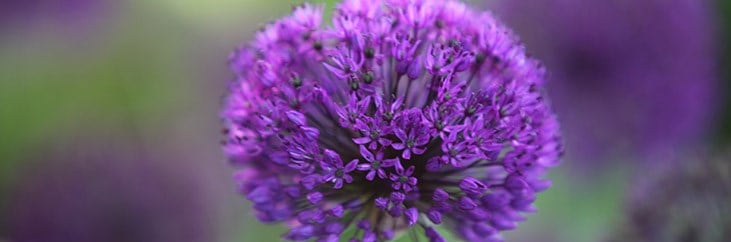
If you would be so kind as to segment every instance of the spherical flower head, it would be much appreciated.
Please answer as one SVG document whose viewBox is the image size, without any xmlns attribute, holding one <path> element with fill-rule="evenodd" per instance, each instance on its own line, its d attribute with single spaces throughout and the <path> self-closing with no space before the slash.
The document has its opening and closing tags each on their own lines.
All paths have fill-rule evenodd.
<svg viewBox="0 0 731 242">
<path fill-rule="evenodd" d="M 625 157 L 653 161 L 658 156 L 666 156 L 681 147 L 692 146 L 703 140 L 712 124 L 717 105 L 719 80 L 715 74 L 716 63 L 712 3 L 705 0 L 561 0 L 527 1 L 499 0 L 495 11 L 509 23 L 527 44 L 529 50 L 544 62 L 551 72 L 551 80 L 547 87 L 564 129 L 568 159 L 586 164 L 591 167 Z"/>
<path fill-rule="evenodd" d="M 331 27 L 321 27 L 322 7 L 305 4 L 295 8 L 292 15 L 271 23 L 262 29 L 251 43 L 236 50 L 229 59 L 234 75 L 222 115 L 226 127 L 224 149 L 232 163 L 241 168 L 235 177 L 243 194 L 251 201 L 261 222 L 284 222 L 292 229 L 283 236 L 290 240 L 336 241 L 340 238 L 352 241 L 384 241 L 411 229 L 433 241 L 445 241 L 435 227 L 444 226 L 467 241 L 501 241 L 500 231 L 516 228 L 524 213 L 534 211 L 535 194 L 550 186 L 542 177 L 547 168 L 556 164 L 562 151 L 557 122 L 543 94 L 544 70 L 538 62 L 528 57 L 515 36 L 488 13 L 477 13 L 457 1 L 417 0 L 366 1 L 352 0 L 337 5 Z M 342 232 L 349 229 L 357 231 L 346 236 Z"/>
</svg>

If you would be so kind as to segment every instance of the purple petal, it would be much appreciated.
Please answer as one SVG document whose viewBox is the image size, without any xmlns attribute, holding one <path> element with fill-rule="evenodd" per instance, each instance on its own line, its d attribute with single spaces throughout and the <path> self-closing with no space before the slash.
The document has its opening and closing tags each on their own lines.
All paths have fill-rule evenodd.
<svg viewBox="0 0 731 242">
<path fill-rule="evenodd" d="M 395 204 L 400 204 L 406 199 L 406 195 L 404 193 L 398 192 L 392 192 L 390 196 L 390 200 Z"/>
<path fill-rule="evenodd" d="M 359 147 L 360 155 L 364 157 L 366 161 L 371 161 L 371 162 L 375 160 L 375 159 L 372 153 L 367 149 L 364 146 L 360 145 Z"/>
<path fill-rule="evenodd" d="M 343 169 L 344 172 L 348 173 L 353 171 L 357 167 L 359 160 L 357 159 L 353 159 L 355 160 L 350 161 Z"/>
<path fill-rule="evenodd" d="M 407 219 L 409 226 L 413 226 L 416 222 L 418 218 L 418 212 L 417 208 L 412 207 L 412 208 L 407 209 L 404 214 Z"/>
<path fill-rule="evenodd" d="M 425 149 L 424 148 L 414 147 L 410 150 L 412 150 L 414 154 L 420 155 L 424 153 L 425 151 Z"/>
<path fill-rule="evenodd" d="M 483 192 L 487 191 L 488 187 L 485 184 L 478 180 L 472 177 L 468 176 L 468 177 L 463 178 L 459 185 L 460 189 L 469 195 L 473 195 L 476 196 L 483 193 Z"/>
<path fill-rule="evenodd" d="M 388 198 L 383 197 L 379 197 L 375 199 L 375 205 L 377 208 L 384 209 L 388 206 L 389 200 Z"/>
<path fill-rule="evenodd" d="M 304 114 L 301 113 L 296 111 L 288 111 L 287 110 L 286 115 L 289 119 L 291 121 L 300 126 L 302 126 L 306 125 L 306 119 L 304 115 Z"/>
<path fill-rule="evenodd" d="M 371 169 L 371 165 L 367 163 L 362 163 L 364 164 L 360 164 L 357 166 L 357 170 L 362 171 L 372 170 Z"/>
<path fill-rule="evenodd" d="M 433 200 L 438 202 L 445 201 L 449 198 L 449 194 L 441 188 L 436 188 L 433 195 Z"/>
<path fill-rule="evenodd" d="M 322 202 L 323 197 L 324 197 L 322 193 L 318 192 L 312 192 L 307 195 L 308 202 L 309 201 L 313 204 L 318 204 L 321 200 Z"/>
<path fill-rule="evenodd" d="M 373 181 L 375 177 L 376 173 L 376 171 L 372 170 L 371 171 L 367 173 L 366 178 L 366 180 L 371 181 Z"/>
<path fill-rule="evenodd" d="M 413 174 L 415 170 L 415 166 L 411 166 L 405 171 L 404 175 L 408 176 Z"/>
<path fill-rule="evenodd" d="M 442 213 L 434 209 L 430 209 L 427 214 L 427 217 L 435 224 L 441 224 L 442 220 Z"/>
<path fill-rule="evenodd" d="M 386 179 L 387 178 L 387 174 L 386 173 L 383 169 L 379 169 L 377 172 L 378 176 L 382 179 Z"/>
<path fill-rule="evenodd" d="M 377 149 L 377 147 L 378 143 L 374 141 L 375 142 L 371 142 L 368 147 L 368 148 L 373 150 Z"/>
<path fill-rule="evenodd" d="M 403 129 L 397 128 L 398 129 L 394 130 L 394 134 L 402 141 L 406 141 L 408 138 L 407 134 L 406 133 Z"/>
<path fill-rule="evenodd" d="M 408 185 L 409 184 L 413 186 L 415 186 L 416 185 L 418 181 L 417 178 L 413 177 L 409 177 L 408 181 Z"/>
<path fill-rule="evenodd" d="M 382 167 L 389 167 L 393 166 L 400 161 L 398 157 L 395 158 L 391 159 L 386 159 L 382 161 L 381 166 Z"/>
<path fill-rule="evenodd" d="M 403 185 L 399 182 L 395 182 L 393 183 L 392 184 L 392 189 L 396 190 L 400 190 L 401 189 L 401 185 Z"/>
<path fill-rule="evenodd" d="M 458 201 L 458 205 L 460 209 L 465 210 L 470 210 L 475 209 L 477 205 L 471 198 L 467 197 L 463 197 Z"/>
<path fill-rule="evenodd" d="M 363 236 L 363 242 L 376 242 L 377 240 L 377 235 L 373 232 L 370 231 L 366 231 Z"/>
<path fill-rule="evenodd" d="M 402 157 L 407 160 L 409 160 L 411 157 L 411 149 L 404 149 L 403 154 L 402 152 Z"/>
<path fill-rule="evenodd" d="M 346 181 L 344 182 L 351 183 L 352 183 L 353 179 L 352 176 L 351 176 L 347 174 L 346 174 L 342 176 L 344 177 L 342 178 Z"/>
<path fill-rule="evenodd" d="M 400 162 L 396 162 L 395 165 L 395 169 L 397 174 L 400 175 L 404 174 L 404 168 Z M 398 177 L 397 175 L 396 177 Z"/>
<path fill-rule="evenodd" d="M 388 146 L 392 144 L 392 141 L 388 139 L 384 138 L 379 138 L 378 141 L 382 146 Z"/>
<path fill-rule="evenodd" d="M 330 164 L 331 164 L 338 168 L 342 168 L 343 166 L 343 164 L 339 154 L 332 150 L 328 149 L 327 148 L 324 152 L 325 156 L 329 158 Z"/>
<path fill-rule="evenodd" d="M 361 145 L 366 144 L 370 142 L 371 142 L 371 138 L 367 136 L 363 136 L 365 137 L 354 138 L 352 139 L 355 144 Z"/>
<path fill-rule="evenodd" d="M 337 205 L 330 209 L 331 214 L 336 217 L 339 218 L 341 218 L 344 214 L 344 207 L 341 205 Z"/>
<path fill-rule="evenodd" d="M 399 177 L 398 175 L 391 173 L 389 175 L 389 179 L 393 181 L 397 181 Z"/>
<path fill-rule="evenodd" d="M 335 180 L 334 189 L 341 189 L 343 186 L 343 180 L 341 179 L 337 179 Z"/>
<path fill-rule="evenodd" d="M 308 190 L 312 190 L 314 187 L 316 185 L 321 182 L 320 181 L 321 177 L 318 175 L 310 175 L 305 177 L 299 182 Z"/>
</svg>

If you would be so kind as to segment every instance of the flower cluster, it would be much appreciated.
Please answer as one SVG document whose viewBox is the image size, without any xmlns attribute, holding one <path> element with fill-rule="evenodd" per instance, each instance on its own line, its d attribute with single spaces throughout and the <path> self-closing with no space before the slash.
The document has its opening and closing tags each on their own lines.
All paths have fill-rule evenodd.
<svg viewBox="0 0 731 242">
<path fill-rule="evenodd" d="M 341 238 L 367 242 L 389 240 L 402 231 L 417 231 L 432 241 L 445 241 L 435 227 L 443 224 L 467 241 L 501 241 L 500 231 L 514 229 L 525 213 L 532 211 L 536 193 L 548 188 L 550 182 L 542 179 L 545 169 L 556 164 L 562 151 L 557 122 L 543 94 L 544 70 L 538 62 L 528 57 L 515 36 L 489 13 L 476 13 L 460 2 L 436 0 L 394 0 L 378 1 L 350 0 L 337 5 L 331 27 L 321 27 L 323 8 L 306 4 L 294 8 L 292 15 L 269 24 L 258 32 L 253 42 L 235 51 L 230 58 L 230 66 L 236 77 L 231 83 L 222 116 L 226 127 L 224 149 L 232 163 L 242 168 L 235 176 L 243 194 L 252 202 L 258 218 L 264 222 L 285 222 L 291 229 L 284 237 L 290 240 L 337 241 Z"/>
</svg>

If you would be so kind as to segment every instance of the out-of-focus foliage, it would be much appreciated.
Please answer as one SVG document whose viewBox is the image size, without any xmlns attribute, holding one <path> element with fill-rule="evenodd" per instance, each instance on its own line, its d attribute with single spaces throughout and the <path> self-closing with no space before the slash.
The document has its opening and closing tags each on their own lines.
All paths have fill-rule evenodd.
<svg viewBox="0 0 731 242">
<path fill-rule="evenodd" d="M 13 241 L 75 242 L 179 241 L 202 242 L 215 241 L 219 235 L 217 229 L 217 200 L 210 197 L 214 191 L 207 186 L 211 180 L 192 163 L 189 155 L 172 153 L 162 146 L 153 148 L 146 147 L 133 132 L 120 133 L 111 129 L 91 129 L 80 132 L 69 128 L 60 137 L 45 141 L 36 152 L 22 154 L 24 158 L 14 186 L 10 188 L 9 208 L 3 219 L 8 219 L 9 235 Z"/>
<path fill-rule="evenodd" d="M 692 157 L 685 158 L 681 165 L 673 166 L 658 167 L 657 172 L 637 177 L 630 191 L 625 217 L 622 222 L 617 224 L 618 229 L 608 235 L 611 241 L 675 242 L 696 241 L 731 241 L 731 235 L 731 204 L 731 154 L 729 150 L 725 150 L 716 157 L 706 157 L 696 154 Z"/>
<path fill-rule="evenodd" d="M 731 41 L 731 1 L 721 0 L 717 0 L 719 7 L 719 19 L 722 23 L 722 29 L 720 30 L 722 34 L 721 46 L 723 53 L 721 63 L 721 68 L 724 81 L 725 95 L 724 104 L 725 108 L 719 124 L 717 137 L 720 143 L 727 144 L 731 143 L 731 95 L 727 95 L 731 92 L 731 45 L 729 45 L 729 41 Z"/>
</svg>

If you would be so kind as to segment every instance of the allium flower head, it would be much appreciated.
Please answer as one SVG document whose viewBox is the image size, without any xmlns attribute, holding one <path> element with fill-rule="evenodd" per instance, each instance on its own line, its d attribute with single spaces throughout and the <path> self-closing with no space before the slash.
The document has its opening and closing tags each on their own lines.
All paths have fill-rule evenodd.
<svg viewBox="0 0 731 242">
<path fill-rule="evenodd" d="M 541 179 L 546 168 L 557 163 L 561 149 L 556 119 L 543 96 L 544 70 L 538 62 L 528 57 L 514 35 L 488 13 L 477 13 L 456 1 L 418 0 L 365 1 L 353 0 L 338 4 L 331 27 L 321 27 L 322 8 L 307 4 L 296 7 L 292 15 L 269 24 L 258 32 L 253 42 L 235 51 L 229 59 L 235 75 L 222 115 L 226 126 L 224 148 L 231 161 L 242 168 L 235 176 L 242 192 L 252 203 L 259 219 L 264 222 L 285 222 L 291 229 L 284 237 L 290 240 L 338 241 L 340 237 L 354 241 L 385 241 L 406 230 L 421 233 L 432 241 L 445 241 L 435 227 L 443 223 L 456 234 L 469 241 L 501 241 L 499 231 L 513 229 L 523 218 L 523 213 L 532 211 L 535 194 L 547 188 L 550 182 Z M 341 235 L 348 227 L 357 231 L 347 236 Z"/>
</svg>

